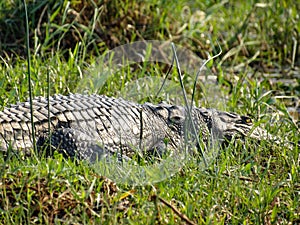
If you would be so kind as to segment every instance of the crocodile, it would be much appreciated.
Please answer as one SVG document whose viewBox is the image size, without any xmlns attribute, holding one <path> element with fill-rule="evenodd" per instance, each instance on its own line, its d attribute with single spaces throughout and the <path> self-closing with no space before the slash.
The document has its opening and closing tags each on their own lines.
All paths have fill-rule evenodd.
<svg viewBox="0 0 300 225">
<path fill-rule="evenodd" d="M 56 150 L 67 156 L 94 162 L 100 158 L 116 155 L 125 159 L 130 160 L 137 153 L 142 156 L 154 154 L 161 155 L 167 149 L 174 152 L 180 151 L 185 145 L 189 136 L 189 143 L 194 143 L 199 149 L 200 145 L 196 143 L 195 133 L 191 132 L 191 121 L 201 141 L 206 147 L 214 139 L 222 143 L 235 138 L 243 138 L 248 136 L 257 139 L 266 139 L 271 137 L 266 131 L 258 127 L 254 127 L 252 120 L 247 116 L 242 116 L 235 113 L 219 111 L 215 109 L 193 107 L 190 112 L 191 117 L 187 116 L 188 112 L 187 107 L 162 103 L 156 105 L 149 103 L 139 104 L 119 98 L 108 97 L 103 95 L 92 95 L 70 94 L 68 95 L 54 95 L 48 99 L 44 97 L 35 97 L 32 102 L 35 140 L 32 136 L 30 102 L 28 101 L 6 107 L 0 113 L 0 149 L 5 152 L 9 149 L 17 149 L 28 155 L 32 154 L 35 145 L 39 153 L 45 150 L 47 154 L 52 154 L 52 150 Z"/>
</svg>

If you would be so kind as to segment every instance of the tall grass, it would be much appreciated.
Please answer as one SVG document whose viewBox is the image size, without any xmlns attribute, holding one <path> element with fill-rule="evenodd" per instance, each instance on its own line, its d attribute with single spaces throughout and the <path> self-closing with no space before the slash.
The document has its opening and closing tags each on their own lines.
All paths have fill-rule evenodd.
<svg viewBox="0 0 300 225">
<path fill-rule="evenodd" d="M 270 132 L 296 143 L 299 139 L 299 129 L 289 114 L 286 105 L 293 106 L 299 99 L 299 82 L 292 69 L 299 72 L 299 3 L 287 0 L 267 3 L 216 1 L 179 1 L 175 4 L 169 1 L 104 1 L 99 3 L 94 1 L 27 1 L 29 17 L 31 55 L 32 95 L 46 97 L 50 83 L 50 94 L 73 92 L 84 76 L 97 65 L 97 57 L 107 50 L 119 45 L 142 39 L 170 40 L 192 50 L 205 60 L 219 51 L 216 39 L 220 42 L 223 54 L 208 65 L 210 72 L 218 77 L 218 91 L 206 95 L 213 95 L 215 103 L 225 102 L 224 109 L 250 115 Z M 204 171 L 193 164 L 187 165 L 171 178 L 150 186 L 134 187 L 123 184 L 118 188 L 111 182 L 101 176 L 84 162 L 72 161 L 56 154 L 51 158 L 24 158 L 15 153 L 8 158 L 1 157 L 0 206 L 0 221 L 4 224 L 56 223 L 105 224 L 145 224 L 149 223 L 174 224 L 183 223 L 185 215 L 191 223 L 201 224 L 298 224 L 300 216 L 300 180 L 299 150 L 297 146 L 292 149 L 265 141 L 255 142 L 246 139 L 245 142 L 233 142 L 221 151 L 219 157 Z M 25 13 L 21 0 L 0 1 L 0 104 L 2 108 L 18 101 L 25 101 L 28 97 L 27 62 L 25 58 Z M 133 68 L 125 67 L 109 79 L 99 93 L 114 95 L 129 81 L 147 75 L 164 76 L 166 68 L 158 64 L 141 64 Z M 196 105 L 207 106 L 211 105 L 204 101 L 200 85 L 196 85 Z M 183 81 L 189 95 L 194 80 L 186 76 Z M 175 69 L 171 74 L 172 81 L 178 81 Z M 293 82 L 283 85 L 283 78 Z M 160 198 L 170 203 L 171 207 L 163 203 Z M 288 101 L 286 97 L 293 97 L 293 101 Z M 180 212 L 181 216 L 176 213 L 174 207 Z"/>
</svg>

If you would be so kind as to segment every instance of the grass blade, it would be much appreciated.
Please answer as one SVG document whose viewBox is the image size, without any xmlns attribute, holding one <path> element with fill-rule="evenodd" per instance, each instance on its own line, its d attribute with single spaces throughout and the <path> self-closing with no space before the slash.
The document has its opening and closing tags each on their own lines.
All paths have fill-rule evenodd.
<svg viewBox="0 0 300 225">
<path fill-rule="evenodd" d="M 199 135 L 198 137 L 197 132 L 194 124 L 192 118 L 191 109 L 193 108 L 189 107 L 186 92 L 183 84 L 181 71 L 178 58 L 176 52 L 175 46 L 173 42 L 171 43 L 172 49 L 176 63 L 176 65 L 178 73 L 180 83 L 182 90 L 185 103 L 187 109 L 188 117 L 191 123 L 192 127 L 192 131 L 194 134 L 196 138 L 197 143 L 199 147 L 200 153 L 203 159 L 206 168 L 208 165 L 204 155 L 204 152 L 200 144 Z"/>
<path fill-rule="evenodd" d="M 23 0 L 23 2 L 25 10 L 25 15 L 26 33 L 26 44 L 27 60 L 28 84 L 29 96 L 30 106 L 30 110 L 31 118 L 30 116 L 31 121 L 32 137 L 32 142 L 34 151 L 37 155 L 36 141 L 35 136 L 35 130 L 33 114 L 33 98 L 31 82 L 31 60 L 29 38 L 29 29 L 28 14 L 27 9 L 26 0 Z"/>
</svg>

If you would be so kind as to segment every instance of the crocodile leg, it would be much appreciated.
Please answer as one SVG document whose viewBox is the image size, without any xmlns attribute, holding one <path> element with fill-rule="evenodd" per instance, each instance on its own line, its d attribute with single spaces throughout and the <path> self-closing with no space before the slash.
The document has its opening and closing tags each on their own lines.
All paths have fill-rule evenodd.
<svg viewBox="0 0 300 225">
<path fill-rule="evenodd" d="M 40 138 L 37 143 L 39 149 L 42 153 L 42 149 L 46 149 L 47 153 L 51 152 L 48 148 L 52 148 L 57 151 L 68 157 L 75 158 L 82 160 L 86 160 L 92 163 L 102 159 L 106 159 L 107 161 L 111 161 L 113 157 L 117 157 L 118 161 L 126 160 L 127 161 L 131 159 L 125 155 L 121 155 L 121 153 L 113 153 L 107 149 L 99 141 L 99 137 L 95 137 L 79 129 L 69 128 L 61 128 L 56 130 L 52 133 L 50 138 L 50 142 L 44 138 Z"/>
</svg>

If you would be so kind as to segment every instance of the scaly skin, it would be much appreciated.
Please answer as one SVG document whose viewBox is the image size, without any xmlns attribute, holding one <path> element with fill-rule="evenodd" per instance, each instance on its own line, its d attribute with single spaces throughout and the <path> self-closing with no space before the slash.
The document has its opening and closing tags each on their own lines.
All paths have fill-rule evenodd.
<svg viewBox="0 0 300 225">
<path fill-rule="evenodd" d="M 138 151 L 139 155 L 150 155 L 155 153 L 162 154 L 166 149 L 176 151 L 183 147 L 187 137 L 195 144 L 194 137 L 187 115 L 185 107 L 165 104 L 154 105 L 149 103 L 137 104 L 126 100 L 97 95 L 88 95 L 72 94 L 67 96 L 57 95 L 50 98 L 50 118 L 48 118 L 48 99 L 41 97 L 33 99 L 35 133 L 37 146 L 40 151 L 47 145 L 46 152 L 50 154 L 49 142 L 54 150 L 58 150 L 69 156 L 93 161 L 104 156 L 117 153 L 119 157 L 130 158 Z M 235 137 L 242 137 L 249 136 L 256 139 L 267 139 L 271 137 L 262 128 L 253 129 L 251 118 L 233 113 L 222 112 L 214 109 L 192 108 L 192 119 L 198 135 L 205 144 L 214 139 L 222 141 L 231 139 Z M 15 104 L 0 113 L 0 134 L 1 150 L 6 151 L 10 145 L 14 149 L 20 149 L 29 155 L 33 147 L 30 117 L 30 106 L 29 102 Z M 50 127 L 47 126 L 50 120 Z"/>
</svg>

